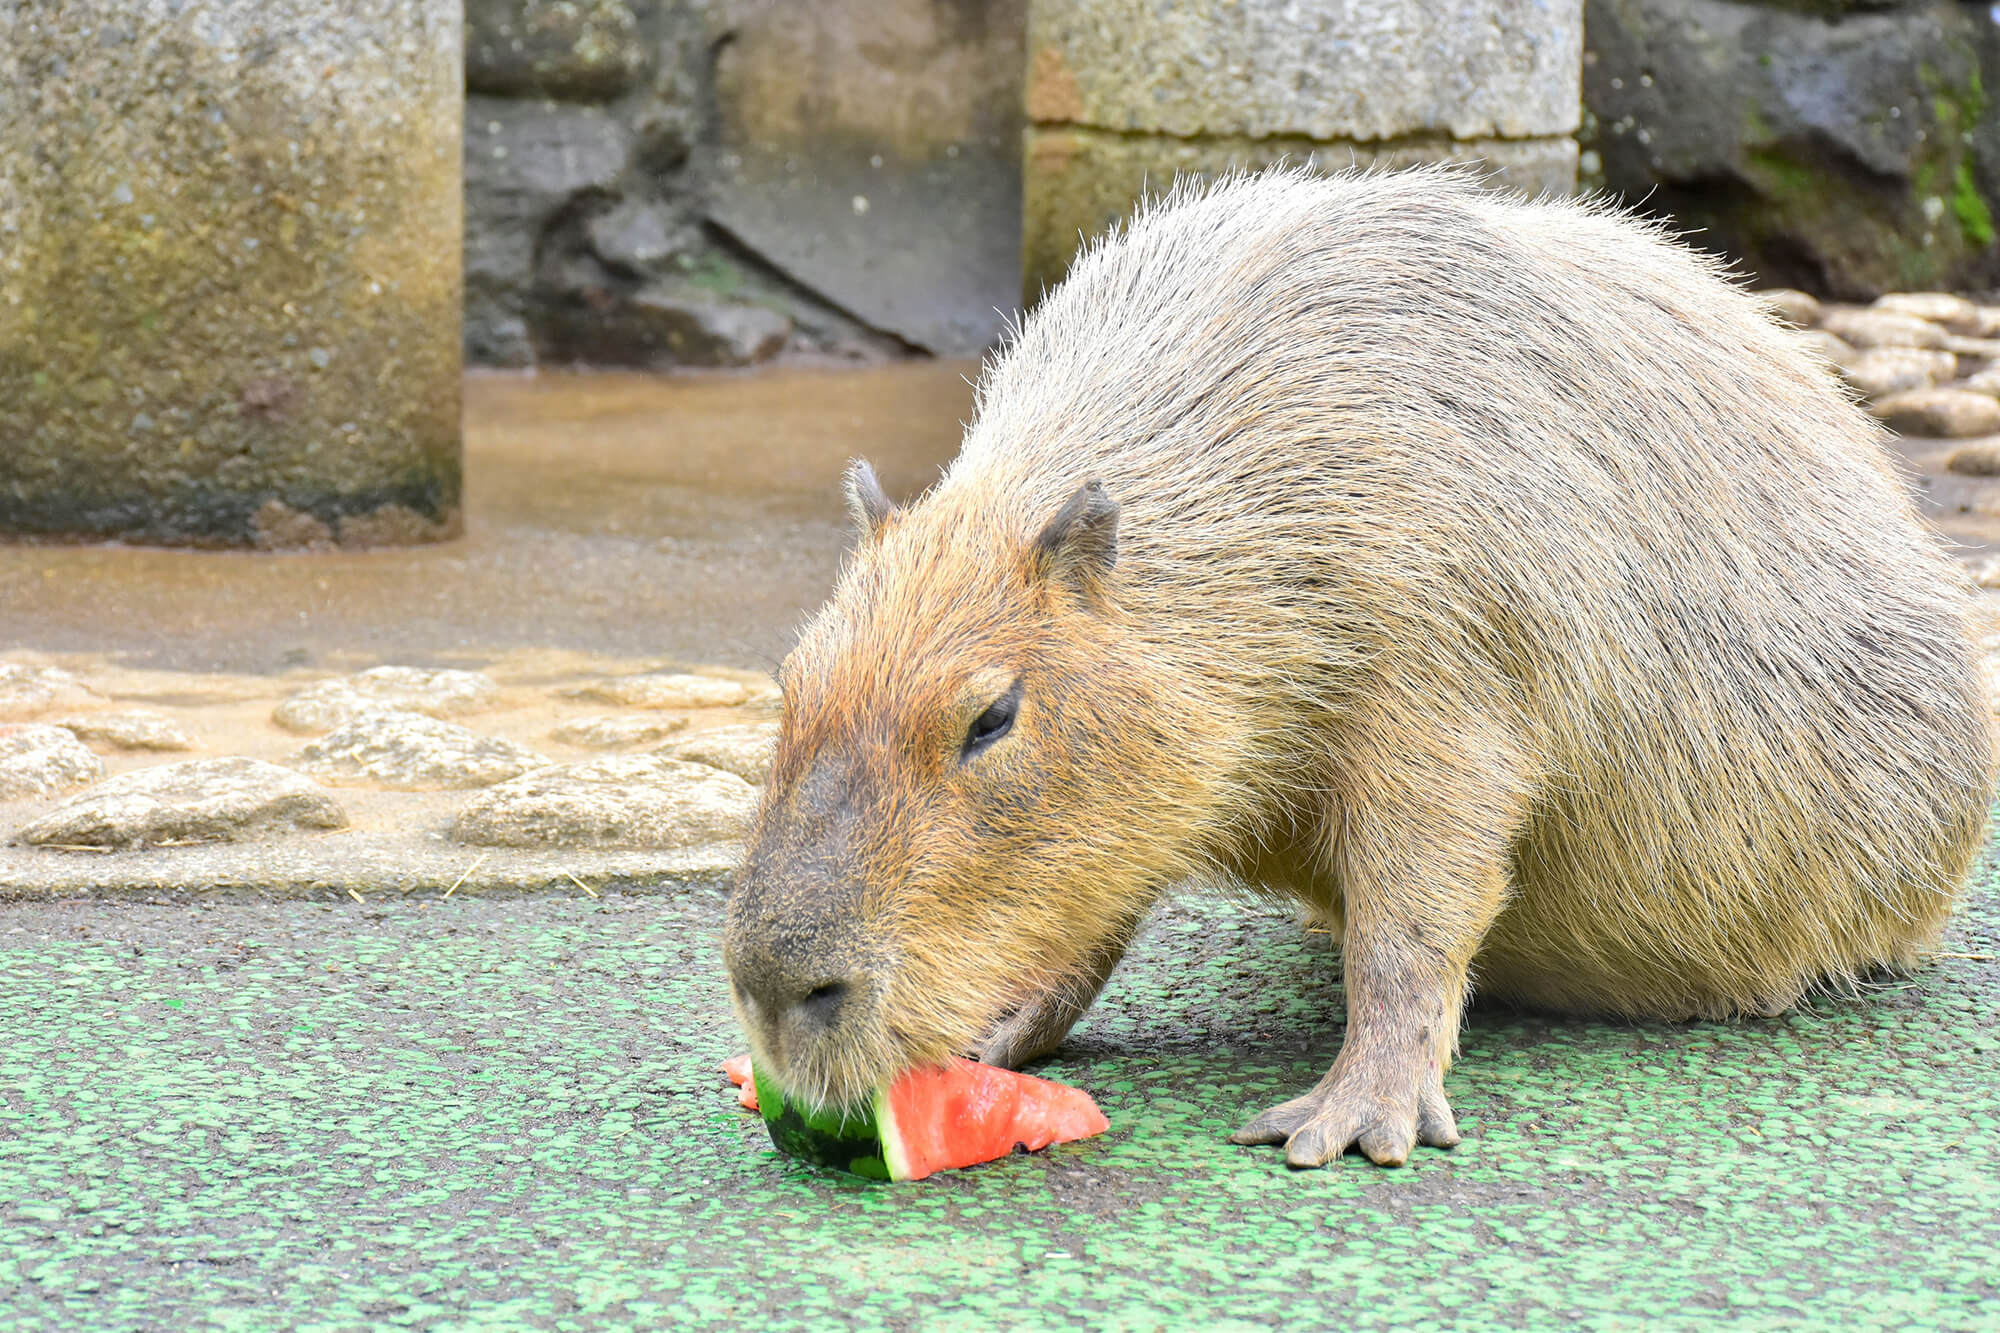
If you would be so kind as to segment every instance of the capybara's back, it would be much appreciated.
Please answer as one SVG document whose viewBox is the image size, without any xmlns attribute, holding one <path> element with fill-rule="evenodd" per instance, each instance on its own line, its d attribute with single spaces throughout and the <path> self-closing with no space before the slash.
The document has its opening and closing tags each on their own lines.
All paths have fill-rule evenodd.
<svg viewBox="0 0 2000 1333">
<path fill-rule="evenodd" d="M 896 935 L 893 968 L 928 967 L 921 986 L 1033 1012 L 1031 992 L 1094 992 L 1134 920 L 1171 878 L 1220 870 L 1301 899 L 1340 929 L 1351 1011 L 1346 1048 L 1324 1084 L 1245 1129 L 1311 1165 L 1356 1144 L 1381 1162 L 1456 1137 L 1440 1086 L 1466 987 L 1537 1006 L 1679 1019 L 1779 1010 L 1808 990 L 1911 964 L 1936 937 L 1980 843 L 1994 772 L 1985 696 L 1966 630 L 1963 581 L 1916 517 L 1875 425 L 1749 296 L 1653 229 L 1589 205 L 1503 202 L 1448 171 L 1325 179 L 1281 172 L 1179 193 L 1082 258 L 987 376 L 963 452 L 939 487 L 904 512 L 882 509 L 838 592 L 789 665 L 795 711 L 838 695 L 840 713 L 894 729 L 920 680 L 1013 679 L 1018 755 L 954 777 L 1011 810 L 1030 771 L 1044 834 L 999 856 L 951 841 L 925 861 L 868 861 L 855 912 Z M 1007 1013 L 896 1010 L 919 981 L 883 980 L 885 1031 L 884 1061 L 918 1059 Z M 831 751 L 824 719 L 790 716 L 759 842 L 793 838 L 793 792 Z M 1072 560 L 1078 512 L 1116 530 Z M 1024 928 L 1019 900 L 1067 926 Z M 884 819 L 927 808 L 901 794 Z"/>
</svg>

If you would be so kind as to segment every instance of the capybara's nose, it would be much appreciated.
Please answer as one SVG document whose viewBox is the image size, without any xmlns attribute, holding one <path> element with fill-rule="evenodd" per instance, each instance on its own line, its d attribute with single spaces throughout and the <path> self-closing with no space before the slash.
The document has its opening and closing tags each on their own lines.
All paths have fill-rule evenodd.
<svg viewBox="0 0 2000 1333">
<path fill-rule="evenodd" d="M 782 975 L 766 975 L 739 979 L 739 987 L 754 1018 L 769 1030 L 808 1038 L 828 1034 L 838 1026 L 853 989 L 850 979 L 836 978 L 803 983 Z"/>
</svg>

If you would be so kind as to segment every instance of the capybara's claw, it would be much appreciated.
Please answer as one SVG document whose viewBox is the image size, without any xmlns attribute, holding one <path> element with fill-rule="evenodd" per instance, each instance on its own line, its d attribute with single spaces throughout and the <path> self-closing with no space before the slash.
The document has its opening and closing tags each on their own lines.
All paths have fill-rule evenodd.
<svg viewBox="0 0 2000 1333">
<path fill-rule="evenodd" d="M 1341 1156 L 1352 1146 L 1379 1166 L 1403 1165 L 1416 1143 L 1445 1148 L 1461 1140 L 1437 1075 L 1424 1085 L 1401 1087 L 1407 1080 L 1394 1076 L 1372 1078 L 1366 1069 L 1338 1069 L 1311 1092 L 1261 1114 L 1230 1139 L 1237 1144 L 1284 1144 L 1289 1166 L 1315 1168 Z"/>
</svg>

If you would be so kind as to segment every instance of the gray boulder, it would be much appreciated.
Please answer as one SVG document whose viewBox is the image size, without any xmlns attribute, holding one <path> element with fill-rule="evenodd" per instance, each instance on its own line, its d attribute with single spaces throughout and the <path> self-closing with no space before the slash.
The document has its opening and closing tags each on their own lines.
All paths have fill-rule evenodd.
<svg viewBox="0 0 2000 1333">
<path fill-rule="evenodd" d="M 1994 218 L 2000 207 L 2000 113 L 1983 92 L 2000 72 L 2000 36 L 1988 7 L 1935 1 L 1894 8 L 1825 2 L 1781 8 L 1716 0 L 1587 0 L 1584 94 L 1592 119 L 1586 144 L 1600 156 L 1605 184 L 1623 197 L 1698 233 L 1694 240 L 1751 269 L 1765 282 L 1848 299 L 1869 299 L 1887 290 L 1976 289 L 2000 280 Z"/>
</svg>

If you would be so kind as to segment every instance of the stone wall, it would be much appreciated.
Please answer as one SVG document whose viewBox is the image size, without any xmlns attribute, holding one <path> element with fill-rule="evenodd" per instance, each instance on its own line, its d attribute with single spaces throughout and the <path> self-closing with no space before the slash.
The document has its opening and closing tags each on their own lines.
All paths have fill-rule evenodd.
<svg viewBox="0 0 2000 1333">
<path fill-rule="evenodd" d="M 1029 299 L 1064 272 L 1083 234 L 1094 234 L 1182 173 L 1204 174 L 1289 160 L 1325 169 L 1474 158 L 1509 188 L 1568 193 L 1576 178 L 1581 0 L 1337 0 L 1306 6 L 1291 0 L 1033 0 L 1029 27 L 1028 138 L 1025 166 L 1025 288 Z"/>
<path fill-rule="evenodd" d="M 58 0 L 0 11 L 0 533 L 217 545 L 369 545 L 441 538 L 457 532 L 460 485 L 460 12 L 452 0 Z"/>
<path fill-rule="evenodd" d="M 515 367 L 582 362 L 646 367 L 747 365 L 792 352 L 852 358 L 978 351 L 994 339 L 1019 287 L 1019 111 L 1025 0 L 466 0 L 466 350 L 472 362 Z"/>
<path fill-rule="evenodd" d="M 2000 252 L 1993 219 L 2000 213 L 2000 106 L 1990 91 L 2000 86 L 2000 7 L 1927 0 L 1588 0 L 1585 61 L 1585 178 L 1695 234 L 1690 239 L 1736 260 L 1765 285 L 1796 287 L 1853 301 L 1891 290 L 1984 289 L 2000 285 Z"/>
</svg>

